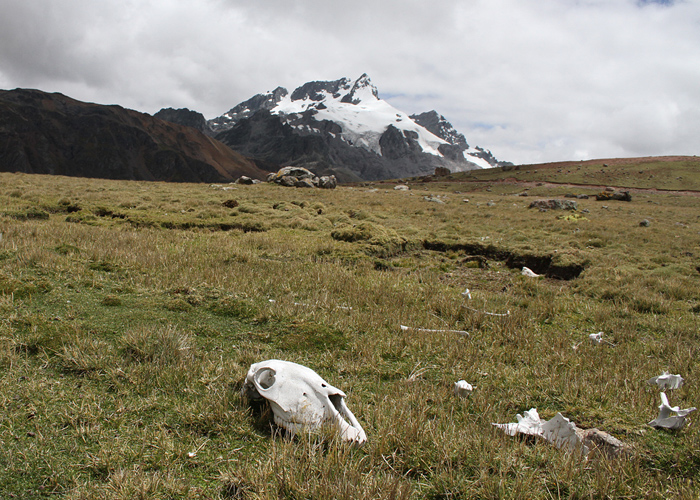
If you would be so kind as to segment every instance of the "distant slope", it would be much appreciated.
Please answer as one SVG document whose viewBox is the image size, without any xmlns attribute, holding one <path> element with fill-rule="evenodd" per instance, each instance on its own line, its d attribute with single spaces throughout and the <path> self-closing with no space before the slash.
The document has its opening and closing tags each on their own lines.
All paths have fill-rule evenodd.
<svg viewBox="0 0 700 500">
<path fill-rule="evenodd" d="M 566 185 L 575 185 L 596 187 L 605 186 L 624 188 L 651 189 L 681 191 L 700 191 L 700 158 L 695 156 L 665 156 L 655 157 L 605 159 L 582 161 L 570 161 L 541 164 L 522 165 L 452 174 L 451 181 L 473 181 L 530 182 L 545 182 Z"/>
<path fill-rule="evenodd" d="M 0 171 L 34 173 L 113 179 L 189 182 L 220 182 L 234 180 L 242 175 L 263 179 L 266 174 L 249 159 L 233 151 L 223 144 L 194 129 L 164 121 L 149 115 L 120 107 L 80 102 L 60 94 L 27 89 L 18 89 L 9 91 L 0 91 Z"/>
</svg>

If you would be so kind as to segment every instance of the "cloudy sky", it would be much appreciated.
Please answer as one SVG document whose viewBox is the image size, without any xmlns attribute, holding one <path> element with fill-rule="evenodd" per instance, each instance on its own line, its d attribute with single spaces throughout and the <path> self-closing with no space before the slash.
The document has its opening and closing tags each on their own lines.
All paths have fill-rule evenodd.
<svg viewBox="0 0 700 500">
<path fill-rule="evenodd" d="M 402 111 L 413 113 L 436 109 L 474 144 L 491 150 L 498 159 L 519 163 L 675 154 L 700 155 L 700 0 L 357 0 L 353 1 L 303 0 L 0 0 L 0 89 L 23 87 L 63 93 L 79 100 L 122 106 L 153 114 L 163 107 L 190 108 L 212 119 L 255 94 L 283 86 L 291 90 L 308 81 L 353 78 L 367 72 L 383 98 Z"/>
</svg>

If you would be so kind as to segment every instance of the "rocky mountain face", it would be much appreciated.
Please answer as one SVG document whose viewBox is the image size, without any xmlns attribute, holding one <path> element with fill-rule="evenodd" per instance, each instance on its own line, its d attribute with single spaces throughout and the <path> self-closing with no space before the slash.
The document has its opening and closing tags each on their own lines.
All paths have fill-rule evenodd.
<svg viewBox="0 0 700 500">
<path fill-rule="evenodd" d="M 181 109 L 165 108 L 153 115 L 156 118 L 166 121 L 194 128 L 207 135 L 211 135 L 211 129 L 203 114 L 184 108 Z"/>
<path fill-rule="evenodd" d="M 459 171 L 497 166 L 501 164 L 491 153 L 480 148 L 470 148 L 465 138 L 442 116 L 435 111 L 409 116 L 380 99 L 378 91 L 366 74 L 355 80 L 346 79 L 308 82 L 290 93 L 282 87 L 253 97 L 237 105 L 223 115 L 208 121 L 208 133 L 238 152 L 262 162 L 270 168 L 274 165 L 289 165 L 307 168 L 319 175 L 335 175 L 341 182 L 405 177 L 432 174 L 437 166 Z M 189 118 L 185 112 L 178 117 L 166 117 L 184 125 Z"/>
<path fill-rule="evenodd" d="M 259 168 L 254 162 L 195 129 L 202 121 L 190 112 L 188 120 L 194 127 L 180 125 L 118 106 L 107 106 L 81 102 L 57 93 L 47 93 L 36 90 L 19 89 L 0 92 L 0 170 L 4 171 L 115 179 L 197 182 L 221 182 L 234 180 L 243 175 L 264 180 L 267 173 Z"/>
</svg>

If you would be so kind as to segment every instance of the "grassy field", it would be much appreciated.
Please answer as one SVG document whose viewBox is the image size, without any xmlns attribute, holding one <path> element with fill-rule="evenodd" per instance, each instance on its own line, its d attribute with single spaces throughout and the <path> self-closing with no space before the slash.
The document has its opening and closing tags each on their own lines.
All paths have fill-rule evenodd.
<svg viewBox="0 0 700 500">
<path fill-rule="evenodd" d="M 630 202 L 577 199 L 577 212 L 528 208 L 534 198 L 564 197 L 571 187 L 497 181 L 514 172 L 479 173 L 489 178 L 410 183 L 411 191 L 396 191 L 391 183 L 344 186 L 332 191 L 285 188 L 273 185 L 234 186 L 124 182 L 0 173 L 0 498 L 233 498 L 369 498 L 697 498 L 700 491 L 700 432 L 695 413 L 682 431 L 658 431 L 646 425 L 658 414 L 659 389 L 644 382 L 666 370 L 686 378 L 683 388 L 667 392 L 672 405 L 699 407 L 700 197 L 660 192 L 635 192 Z M 253 412 L 239 394 L 249 365 L 272 357 L 305 364 L 348 394 L 347 403 L 368 434 L 363 448 L 351 448 L 327 435 L 284 438 L 270 426 L 269 412 Z M 582 428 L 599 427 L 634 448 L 630 459 L 582 458 L 545 443 L 508 437 L 491 423 L 515 422 L 515 415 L 535 406 L 544 420 L 559 412 Z M 655 188 L 633 180 L 647 165 L 631 163 L 615 184 Z M 477 387 L 467 399 L 456 398 L 451 387 L 462 378 Z M 587 177 L 592 187 L 577 187 L 574 194 L 596 194 L 606 179 Z M 400 329 L 400 325 L 429 329 L 467 330 L 470 335 Z M 520 275 L 524 264 L 546 277 L 537 280 Z M 593 345 L 587 335 L 602 331 L 609 343 Z M 654 177 L 664 186 L 674 185 L 660 168 Z M 691 169 L 684 176 L 686 190 L 699 174 Z"/>
</svg>

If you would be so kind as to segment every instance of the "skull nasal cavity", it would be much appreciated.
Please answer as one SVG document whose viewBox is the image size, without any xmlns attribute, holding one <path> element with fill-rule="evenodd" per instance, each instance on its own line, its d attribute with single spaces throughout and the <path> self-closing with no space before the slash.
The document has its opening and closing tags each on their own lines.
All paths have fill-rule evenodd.
<svg viewBox="0 0 700 500">
<path fill-rule="evenodd" d="M 338 394 L 328 395 L 330 401 L 336 409 L 336 410 L 340 412 L 342 407 L 341 404 L 342 398 L 343 397 Z"/>
<path fill-rule="evenodd" d="M 260 371 L 257 375 L 257 381 L 260 386 L 264 389 L 269 389 L 275 382 L 275 372 L 272 368 L 268 368 Z"/>
</svg>

